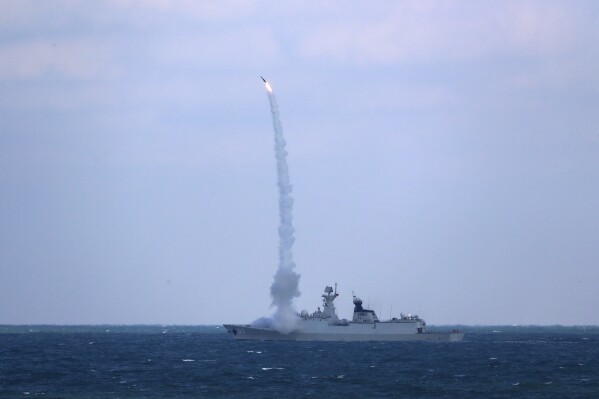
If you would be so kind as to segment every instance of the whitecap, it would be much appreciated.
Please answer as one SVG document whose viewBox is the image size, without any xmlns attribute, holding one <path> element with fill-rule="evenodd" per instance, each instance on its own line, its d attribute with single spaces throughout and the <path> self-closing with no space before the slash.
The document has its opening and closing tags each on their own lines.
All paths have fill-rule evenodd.
<svg viewBox="0 0 599 399">
<path fill-rule="evenodd" d="M 96 342 L 93 341 L 88 342 L 89 345 L 92 345 Z"/>
<path fill-rule="evenodd" d="M 521 384 L 518 382 L 512 384 L 513 386 L 517 386 Z"/>
<path fill-rule="evenodd" d="M 272 370 L 273 368 L 264 367 L 260 369 L 264 370 L 262 371 Z"/>
<path fill-rule="evenodd" d="M 182 359 L 183 362 L 193 362 L 196 360 L 192 359 Z"/>
<path fill-rule="evenodd" d="M 497 360 L 497 358 L 495 357 L 490 357 L 489 360 Z"/>
<path fill-rule="evenodd" d="M 337 376 L 337 379 L 343 379 L 344 377 L 344 375 L 341 375 Z"/>
<path fill-rule="evenodd" d="M 545 385 L 549 385 L 552 384 L 552 381 L 547 381 L 549 382 L 545 382 Z"/>
<path fill-rule="evenodd" d="M 254 351 L 250 350 L 248 350 L 247 353 L 254 353 Z"/>
<path fill-rule="evenodd" d="M 255 380 L 254 379 L 254 377 L 252 376 L 248 376 L 247 379 Z"/>
</svg>

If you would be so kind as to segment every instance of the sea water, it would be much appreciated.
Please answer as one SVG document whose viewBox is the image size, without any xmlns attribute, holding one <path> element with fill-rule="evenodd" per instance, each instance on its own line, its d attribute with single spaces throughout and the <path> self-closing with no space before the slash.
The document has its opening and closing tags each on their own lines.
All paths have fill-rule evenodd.
<svg viewBox="0 0 599 399">
<path fill-rule="evenodd" d="M 399 342 L 238 342 L 220 326 L 187 327 L 181 326 L 0 326 L 0 397 L 15 398 L 246 398 L 305 397 L 350 398 L 531 397 L 599 398 L 599 327 L 459 327 L 467 333 L 462 343 Z"/>
</svg>

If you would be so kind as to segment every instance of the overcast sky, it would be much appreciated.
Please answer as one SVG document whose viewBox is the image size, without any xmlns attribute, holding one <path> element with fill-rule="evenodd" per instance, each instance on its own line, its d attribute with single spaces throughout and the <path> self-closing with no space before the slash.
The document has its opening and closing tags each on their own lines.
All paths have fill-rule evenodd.
<svg viewBox="0 0 599 399">
<path fill-rule="evenodd" d="M 384 318 L 404 312 L 417 313 L 432 324 L 599 324 L 599 23 L 598 1 L 382 1 L 378 2 L 158 1 L 5 1 L 0 5 L 0 323 L 120 323 L 211 324 L 249 321 L 271 314 L 269 288 L 277 267 L 278 216 L 273 134 L 269 105 L 259 74 L 269 79 L 277 96 L 286 137 L 295 208 L 296 243 L 294 250 L 302 295 L 296 302 L 297 309 L 316 310 L 324 286 L 339 283 L 338 314 L 350 318 L 352 290 Z"/>
</svg>

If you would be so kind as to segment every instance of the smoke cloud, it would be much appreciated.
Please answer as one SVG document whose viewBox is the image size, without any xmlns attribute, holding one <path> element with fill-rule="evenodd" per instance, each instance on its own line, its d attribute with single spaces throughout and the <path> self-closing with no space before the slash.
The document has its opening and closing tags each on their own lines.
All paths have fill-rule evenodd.
<svg viewBox="0 0 599 399">
<path fill-rule="evenodd" d="M 293 306 L 293 298 L 301 296 L 298 288 L 300 276 L 294 271 L 295 265 L 292 255 L 292 247 L 295 240 L 294 235 L 294 228 L 292 222 L 293 216 L 293 200 L 291 196 L 292 186 L 290 182 L 287 159 L 286 143 L 283 137 L 283 131 L 279 116 L 279 111 L 276 99 L 269 85 L 265 81 L 272 114 L 275 143 L 275 153 L 277 169 L 277 182 L 279 194 L 279 212 L 280 222 L 278 231 L 279 235 L 279 264 L 271 287 L 272 305 L 277 307 L 270 325 L 263 317 L 252 324 L 269 325 L 280 332 L 287 334 L 296 328 L 298 321 L 297 313 Z"/>
</svg>

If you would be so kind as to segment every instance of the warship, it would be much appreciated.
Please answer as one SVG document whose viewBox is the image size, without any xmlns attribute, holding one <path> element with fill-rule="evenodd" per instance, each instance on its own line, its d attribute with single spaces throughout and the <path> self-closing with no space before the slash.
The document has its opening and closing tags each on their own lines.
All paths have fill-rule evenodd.
<svg viewBox="0 0 599 399">
<path fill-rule="evenodd" d="M 352 320 L 339 319 L 336 313 L 334 302 L 338 295 L 336 283 L 334 289 L 330 286 L 325 287 L 323 298 L 323 307 L 310 314 L 307 310 L 303 310 L 297 315 L 296 326 L 292 331 L 286 334 L 280 332 L 271 326 L 252 324 L 243 325 L 235 324 L 224 324 L 225 329 L 237 340 L 290 341 L 413 341 L 454 342 L 463 340 L 463 332 L 456 330 L 449 332 L 428 332 L 425 321 L 416 315 L 404 314 L 382 322 L 373 310 L 365 309 L 360 298 L 353 295 L 354 312 Z"/>
</svg>

